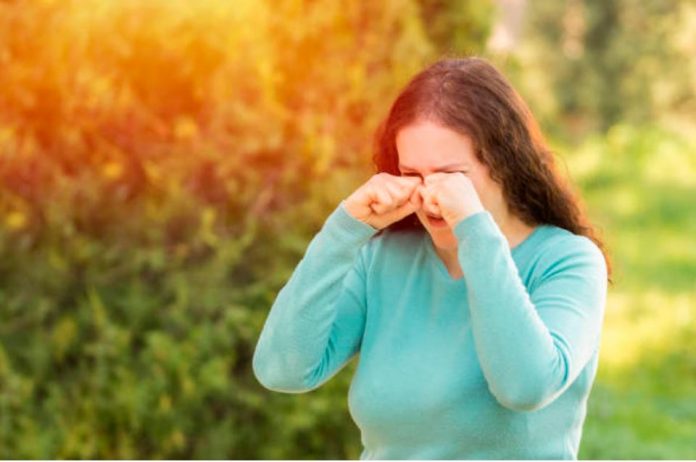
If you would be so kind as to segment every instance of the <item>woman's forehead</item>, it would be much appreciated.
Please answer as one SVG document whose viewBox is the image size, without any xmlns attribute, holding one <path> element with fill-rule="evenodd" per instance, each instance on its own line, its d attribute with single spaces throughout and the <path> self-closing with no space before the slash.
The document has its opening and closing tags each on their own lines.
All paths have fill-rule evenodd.
<svg viewBox="0 0 696 462">
<path fill-rule="evenodd" d="M 397 132 L 396 143 L 399 160 L 399 168 L 403 170 L 438 169 L 454 168 L 475 161 L 472 141 L 470 137 L 441 125 L 429 121 L 425 121 L 407 125 Z"/>
</svg>

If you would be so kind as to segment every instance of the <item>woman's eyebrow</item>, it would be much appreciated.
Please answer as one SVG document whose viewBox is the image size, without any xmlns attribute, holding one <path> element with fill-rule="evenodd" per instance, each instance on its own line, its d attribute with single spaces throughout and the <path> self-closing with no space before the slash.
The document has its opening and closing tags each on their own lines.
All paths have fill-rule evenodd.
<svg viewBox="0 0 696 462">
<path fill-rule="evenodd" d="M 438 168 L 433 171 L 437 172 L 449 169 L 455 167 L 462 167 L 463 169 L 463 164 L 459 163 L 454 163 L 456 164 L 451 164 L 444 166 Z M 401 164 L 399 164 L 398 167 L 401 170 L 409 170 L 414 171 L 416 170 L 412 168 Z"/>
</svg>

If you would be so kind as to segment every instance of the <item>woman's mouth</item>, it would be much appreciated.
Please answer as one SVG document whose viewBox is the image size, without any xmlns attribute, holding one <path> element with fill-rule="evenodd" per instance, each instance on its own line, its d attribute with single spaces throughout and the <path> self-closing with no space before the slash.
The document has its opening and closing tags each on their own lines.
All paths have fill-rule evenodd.
<svg viewBox="0 0 696 462">
<path fill-rule="evenodd" d="M 429 222 L 432 227 L 438 228 L 443 227 L 447 227 L 448 225 L 446 221 L 444 219 L 436 217 L 429 215 L 427 215 L 428 222 Z"/>
</svg>

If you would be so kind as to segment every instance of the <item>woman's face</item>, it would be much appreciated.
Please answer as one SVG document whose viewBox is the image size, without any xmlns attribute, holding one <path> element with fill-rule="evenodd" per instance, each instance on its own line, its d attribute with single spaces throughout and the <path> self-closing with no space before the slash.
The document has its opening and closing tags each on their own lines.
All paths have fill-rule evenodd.
<svg viewBox="0 0 696 462">
<path fill-rule="evenodd" d="M 500 185 L 493 181 L 489 174 L 489 169 L 476 158 L 472 141 L 470 137 L 428 120 L 419 120 L 400 129 L 396 137 L 396 144 L 399 160 L 399 169 L 402 176 L 419 176 L 423 178 L 431 173 L 442 172 L 464 172 L 472 182 L 485 209 L 495 215 L 506 210 Z M 435 227 L 428 221 L 425 210 L 421 209 L 416 212 L 419 219 L 431 236 L 435 245 L 443 249 L 456 249 L 457 241 L 449 226 Z"/>
</svg>

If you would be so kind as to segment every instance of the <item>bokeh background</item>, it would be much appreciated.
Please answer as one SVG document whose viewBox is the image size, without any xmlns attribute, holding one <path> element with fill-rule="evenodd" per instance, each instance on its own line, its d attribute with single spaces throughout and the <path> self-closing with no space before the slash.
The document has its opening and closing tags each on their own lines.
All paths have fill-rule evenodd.
<svg viewBox="0 0 696 462">
<path fill-rule="evenodd" d="M 0 458 L 358 458 L 360 436 L 347 411 L 347 392 L 355 361 L 317 391 L 300 395 L 273 393 L 260 387 L 250 370 L 253 349 L 270 306 L 321 225 L 337 204 L 371 175 L 372 133 L 401 87 L 417 71 L 442 56 L 482 55 L 497 64 L 532 107 L 568 176 L 584 196 L 587 210 L 609 245 L 615 265 L 615 282 L 609 293 L 598 376 L 590 400 L 580 458 L 696 458 L 696 3 L 686 0 L 567 0 L 555 1 L 399 0 L 342 2 L 334 0 L 0 0 Z"/>
</svg>

